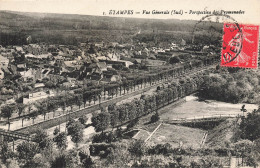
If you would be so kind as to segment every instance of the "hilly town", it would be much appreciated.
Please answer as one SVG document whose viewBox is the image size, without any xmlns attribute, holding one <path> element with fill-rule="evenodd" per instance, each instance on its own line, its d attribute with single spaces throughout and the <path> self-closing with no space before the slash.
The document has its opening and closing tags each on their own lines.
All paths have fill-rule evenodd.
<svg viewBox="0 0 260 168">
<path fill-rule="evenodd" d="M 257 167 L 260 163 L 260 122 L 259 95 L 260 73 L 258 68 L 254 70 L 238 68 L 220 67 L 220 63 L 222 28 L 222 23 L 205 23 L 194 33 L 195 21 L 188 22 L 176 20 L 170 21 L 112 18 L 88 16 L 66 15 L 41 15 L 18 12 L 0 11 L 0 160 L 0 168 L 50 168 L 141 167 L 202 168 L 224 167 L 228 168 Z M 176 25 L 183 25 L 185 31 Z M 52 32 L 44 34 L 37 31 Z"/>
</svg>

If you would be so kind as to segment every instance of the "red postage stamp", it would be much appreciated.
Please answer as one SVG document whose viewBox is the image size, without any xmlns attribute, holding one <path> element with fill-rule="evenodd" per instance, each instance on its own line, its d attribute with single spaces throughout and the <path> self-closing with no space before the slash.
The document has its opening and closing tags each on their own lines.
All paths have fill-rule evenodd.
<svg viewBox="0 0 260 168">
<path fill-rule="evenodd" d="M 252 68 L 257 68 L 258 62 L 258 55 L 259 33 L 259 26 L 254 25 L 238 24 L 234 24 L 226 23 L 224 24 L 223 35 L 222 53 L 221 58 L 221 66 L 231 67 Z"/>
</svg>

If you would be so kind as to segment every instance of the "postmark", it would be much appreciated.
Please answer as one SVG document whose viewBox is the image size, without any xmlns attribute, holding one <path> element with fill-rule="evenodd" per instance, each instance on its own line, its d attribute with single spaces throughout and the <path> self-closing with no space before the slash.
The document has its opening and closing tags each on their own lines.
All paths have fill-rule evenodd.
<svg viewBox="0 0 260 168">
<path fill-rule="evenodd" d="M 207 15 L 201 18 L 195 25 L 192 32 L 192 44 L 198 46 L 200 46 L 197 51 L 199 52 L 194 51 L 195 55 L 197 53 L 206 52 L 210 53 L 210 51 L 214 51 L 215 54 L 219 55 L 219 59 L 220 57 L 223 39 L 223 24 L 227 22 L 230 23 L 234 24 L 234 25 L 239 32 L 241 32 L 240 29 L 239 25 L 235 19 L 228 15 L 223 14 L 219 13 L 215 13 L 213 14 Z M 203 48 L 211 48 L 211 50 L 207 50 L 203 51 Z M 210 54 L 207 55 L 210 56 Z"/>
<path fill-rule="evenodd" d="M 216 13 L 215 14 L 207 15 L 201 18 L 195 25 L 193 29 L 192 36 L 192 44 L 207 46 L 209 48 L 215 48 L 217 54 L 221 55 L 220 60 L 220 66 L 232 67 L 249 68 L 257 68 L 259 35 L 259 26 L 242 24 L 239 24 L 235 19 L 228 15 Z M 198 48 L 200 50 L 194 51 L 194 55 L 202 52 L 202 48 Z M 200 40 L 201 36 L 204 36 L 202 41 Z M 202 42 L 207 42 L 203 44 Z"/>
<path fill-rule="evenodd" d="M 221 55 L 221 66 L 231 67 L 250 68 L 257 68 L 258 62 L 257 63 L 258 58 L 258 54 L 259 32 L 259 26 L 242 24 L 237 25 L 230 23 L 224 23 L 223 32 L 223 41 Z"/>
</svg>

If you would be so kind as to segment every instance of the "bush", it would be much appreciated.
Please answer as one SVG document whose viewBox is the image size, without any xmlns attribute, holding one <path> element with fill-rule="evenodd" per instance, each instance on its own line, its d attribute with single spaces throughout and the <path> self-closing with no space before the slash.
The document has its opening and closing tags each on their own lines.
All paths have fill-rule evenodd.
<svg viewBox="0 0 260 168">
<path fill-rule="evenodd" d="M 92 143 L 100 143 L 104 142 L 109 143 L 114 142 L 118 140 L 117 133 L 110 132 L 108 133 L 104 133 L 96 134 L 93 136 Z"/>
<path fill-rule="evenodd" d="M 86 167 L 91 168 L 94 164 L 94 163 L 91 157 L 88 155 L 82 152 L 79 152 L 79 154 L 80 160 L 83 166 Z"/>
<path fill-rule="evenodd" d="M 92 143 L 100 143 L 105 141 L 107 137 L 105 133 L 99 133 L 101 134 L 96 134 L 93 136 Z"/>
<path fill-rule="evenodd" d="M 103 144 L 91 144 L 89 148 L 90 154 L 92 156 L 100 156 L 104 157 L 108 155 L 111 151 L 111 148 L 113 148 L 114 150 L 115 146 L 111 144 L 107 144 L 101 143 Z"/>
<path fill-rule="evenodd" d="M 224 157 L 228 156 L 228 154 L 230 150 L 230 149 L 222 147 L 218 147 L 220 148 L 215 148 L 214 150 L 218 156 Z"/>
<path fill-rule="evenodd" d="M 78 120 L 80 123 L 84 125 L 87 121 L 89 119 L 85 116 L 87 115 L 82 115 Z"/>
<path fill-rule="evenodd" d="M 58 127 L 57 126 L 54 130 L 53 135 L 57 135 L 60 131 Z"/>
<path fill-rule="evenodd" d="M 180 62 L 180 58 L 178 56 L 174 56 L 169 59 L 169 63 L 172 64 L 179 63 Z"/>
<path fill-rule="evenodd" d="M 137 119 L 135 119 L 131 121 L 127 126 L 127 130 L 131 129 L 132 128 L 137 124 L 139 120 Z"/>
<path fill-rule="evenodd" d="M 1 151 L 0 149 L 1 154 L 0 152 L 1 156 L 0 154 L 1 157 L 0 157 L 3 163 L 6 163 L 7 160 L 10 159 L 14 158 L 15 154 L 16 153 L 12 152 L 11 148 L 9 148 L 8 144 L 5 140 L 1 145 L 0 147 Z"/>
<path fill-rule="evenodd" d="M 213 155 L 215 152 L 215 150 L 210 148 L 200 148 L 202 149 L 198 149 L 196 152 L 197 155 L 200 156 L 204 156 Z"/>
<path fill-rule="evenodd" d="M 62 167 L 67 167 L 68 165 L 67 161 L 66 163 L 67 157 L 65 154 L 62 154 L 58 156 L 51 162 L 51 168 Z"/>
<path fill-rule="evenodd" d="M 145 141 L 139 140 L 132 142 L 129 147 L 128 150 L 131 154 L 137 156 L 137 157 L 141 157 L 144 156 L 147 150 L 147 148 L 144 142 Z"/>
<path fill-rule="evenodd" d="M 170 153 L 171 151 L 172 153 L 172 149 L 170 144 L 166 143 L 167 144 L 159 144 L 150 148 L 148 151 L 149 154 L 157 155 L 161 154 L 165 155 Z"/>
<path fill-rule="evenodd" d="M 106 142 L 109 143 L 117 141 L 118 139 L 116 135 L 117 134 L 112 133 L 114 132 L 109 132 L 107 135 Z"/>
<path fill-rule="evenodd" d="M 195 152 L 191 149 L 176 148 L 175 148 L 173 149 L 172 150 L 172 154 L 177 155 L 190 155 Z"/>
<path fill-rule="evenodd" d="M 151 119 L 151 123 L 157 122 L 160 118 L 158 113 L 156 111 L 156 114 L 152 115 Z"/>
<path fill-rule="evenodd" d="M 119 128 L 115 131 L 115 136 L 118 138 L 122 138 L 123 136 L 123 131 L 121 127 Z"/>
</svg>

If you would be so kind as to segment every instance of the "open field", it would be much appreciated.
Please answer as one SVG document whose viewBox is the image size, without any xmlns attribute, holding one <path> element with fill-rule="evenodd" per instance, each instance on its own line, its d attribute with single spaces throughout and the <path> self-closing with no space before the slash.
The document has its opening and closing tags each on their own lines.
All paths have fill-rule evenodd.
<svg viewBox="0 0 260 168">
<path fill-rule="evenodd" d="M 160 121 L 153 123 L 149 123 L 151 118 L 152 114 L 140 118 L 139 123 L 135 128 L 143 129 L 151 133 L 163 120 L 167 120 L 184 118 L 205 117 L 215 115 L 217 116 L 222 115 L 233 114 L 238 115 L 242 115 L 240 109 L 243 104 L 234 104 L 215 101 L 210 100 L 204 101 L 198 101 L 196 96 L 187 96 L 185 102 L 178 106 L 171 104 L 159 110 L 158 111 L 160 115 Z M 206 132 L 205 130 L 176 125 L 167 124 L 163 123 L 159 128 L 153 135 L 148 142 L 150 145 L 168 143 L 175 147 L 181 146 L 186 147 L 199 148 L 204 134 Z M 210 131 L 207 139 L 206 144 L 210 146 L 218 144 L 220 145 L 225 141 L 229 141 L 232 137 L 232 131 L 231 125 L 235 119 L 229 119 L 223 122 L 224 126 L 219 125 L 214 129 Z M 134 138 L 146 139 L 149 135 L 144 131 L 140 131 L 140 133 Z M 251 112 L 252 110 L 257 108 L 257 105 L 251 104 L 244 104 L 248 112 Z M 142 137 L 146 135 L 146 138 Z"/>
<path fill-rule="evenodd" d="M 218 116 L 221 115 L 225 115 L 232 114 L 242 115 L 242 112 L 240 110 L 243 104 L 234 104 L 216 101 L 211 100 L 207 101 L 199 101 L 198 102 L 197 97 L 191 95 L 186 97 L 186 102 L 175 108 L 174 108 L 170 105 L 167 106 L 160 110 L 158 111 L 161 113 L 160 117 L 162 120 L 167 119 L 177 119 L 184 118 L 205 117 L 214 115 Z M 257 105 L 253 104 L 245 104 L 245 108 L 246 108 L 248 112 L 250 112 L 257 108 Z"/>
<path fill-rule="evenodd" d="M 166 124 L 162 124 L 159 129 L 155 132 L 149 141 L 149 144 L 163 144 L 168 143 L 172 145 L 172 147 L 179 147 L 181 146 L 185 148 L 190 147 L 194 148 L 198 148 L 200 147 L 200 143 L 205 132 L 205 131 L 198 129 L 192 128 L 176 125 Z"/>
</svg>

